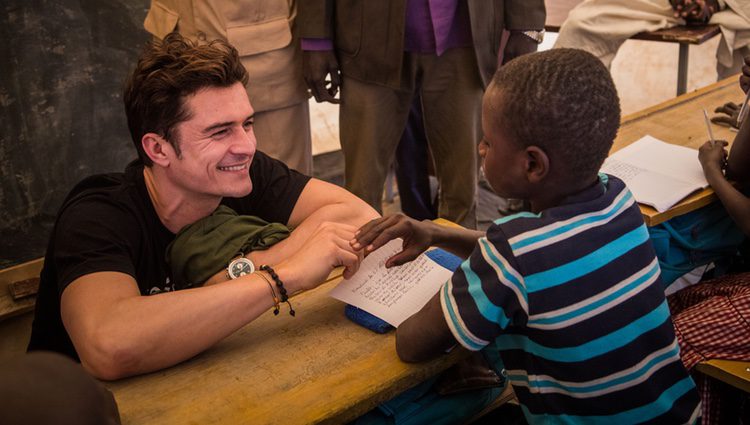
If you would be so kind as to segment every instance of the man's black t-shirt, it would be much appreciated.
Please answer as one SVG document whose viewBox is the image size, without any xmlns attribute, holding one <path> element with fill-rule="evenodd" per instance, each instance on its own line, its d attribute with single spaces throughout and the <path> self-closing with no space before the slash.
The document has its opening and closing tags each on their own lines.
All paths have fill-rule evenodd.
<svg viewBox="0 0 750 425">
<path fill-rule="evenodd" d="M 121 272 L 132 276 L 138 284 L 141 295 L 151 295 L 174 290 L 165 256 L 166 248 L 175 236 L 161 222 L 148 195 L 143 176 L 143 165 L 137 160 L 127 166 L 125 172 L 93 176 L 83 180 L 69 193 L 60 210 L 48 246 L 42 271 L 31 336 L 28 350 L 47 350 L 59 352 L 78 360 L 78 356 L 61 320 L 60 309 L 60 298 L 64 289 L 77 278 L 95 272 L 110 271 Z M 240 214 L 257 216 L 269 222 L 287 223 L 293 209 L 309 178 L 257 151 L 249 171 L 253 186 L 252 192 L 244 198 L 226 198 L 221 202 Z"/>
</svg>

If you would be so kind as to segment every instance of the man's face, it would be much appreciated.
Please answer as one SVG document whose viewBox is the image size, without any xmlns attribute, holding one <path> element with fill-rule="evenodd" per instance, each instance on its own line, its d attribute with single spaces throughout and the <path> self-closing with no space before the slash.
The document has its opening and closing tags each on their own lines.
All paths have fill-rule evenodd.
<svg viewBox="0 0 750 425">
<path fill-rule="evenodd" d="M 509 198 L 525 199 L 526 195 L 523 190 L 525 179 L 524 173 L 525 151 L 521 148 L 508 137 L 504 127 L 513 123 L 500 124 L 495 118 L 500 112 L 503 100 L 502 93 L 492 84 L 483 97 L 482 110 L 482 127 L 484 135 L 478 147 L 479 153 L 482 159 L 482 166 L 484 174 L 488 182 L 499 196 Z"/>
<path fill-rule="evenodd" d="M 185 99 L 185 106 L 191 118 L 176 125 L 175 137 L 181 151 L 180 155 L 170 162 L 168 172 L 174 183 L 179 187 L 199 198 L 230 197 L 241 197 L 251 192 L 252 186 L 248 170 L 256 150 L 256 142 L 252 125 L 254 112 L 249 102 L 245 89 L 240 82 L 226 88 L 212 87 L 202 89 Z"/>
</svg>

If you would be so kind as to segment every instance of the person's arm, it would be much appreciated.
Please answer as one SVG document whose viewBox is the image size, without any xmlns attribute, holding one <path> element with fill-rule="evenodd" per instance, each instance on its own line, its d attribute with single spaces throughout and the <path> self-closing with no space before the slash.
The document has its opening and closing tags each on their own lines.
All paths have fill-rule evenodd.
<svg viewBox="0 0 750 425">
<path fill-rule="evenodd" d="M 724 148 L 727 143 L 723 141 L 718 141 L 714 144 L 707 142 L 700 148 L 699 155 L 699 159 L 703 168 L 706 179 L 724 206 L 727 212 L 744 234 L 750 236 L 750 200 L 732 185 L 725 177 L 722 171 L 722 168 L 726 154 Z"/>
<path fill-rule="evenodd" d="M 148 296 L 141 296 L 136 282 L 130 275 L 117 272 L 98 272 L 81 276 L 68 285 L 62 294 L 61 311 L 63 322 L 85 369 L 98 378 L 108 380 L 154 371 L 179 363 L 201 352 L 253 320 L 274 305 L 271 291 L 275 290 L 260 274 L 255 273 L 215 285 Z M 360 258 L 349 246 L 349 240 L 354 236 L 355 227 L 343 224 L 323 223 L 317 227 L 304 244 L 291 256 L 273 265 L 289 295 L 318 286 L 336 266 L 345 266 L 344 276 L 349 277 L 358 269 Z"/>
<path fill-rule="evenodd" d="M 289 237 L 267 250 L 261 251 L 255 251 L 247 255 L 256 265 L 265 264 L 276 264 L 294 254 L 310 237 L 321 224 L 327 222 L 340 223 L 358 227 L 379 216 L 375 210 L 363 201 L 341 187 L 313 178 L 308 181 L 292 211 L 288 224 L 293 230 Z"/>
<path fill-rule="evenodd" d="M 328 102 L 336 104 L 340 101 L 335 98 L 341 84 L 340 67 L 333 46 L 333 12 L 334 4 L 333 0 L 306 0 L 298 3 L 298 14 L 296 22 L 301 40 L 304 78 L 307 85 L 317 102 Z M 325 79 L 330 75 L 330 80 Z"/>
<path fill-rule="evenodd" d="M 747 114 L 745 119 L 741 124 L 738 132 L 733 142 L 727 161 L 726 172 L 727 178 L 737 181 L 741 185 L 746 188 L 750 186 L 750 158 L 750 118 L 750 114 Z"/>
<path fill-rule="evenodd" d="M 438 356 L 457 343 L 446 322 L 442 310 L 438 293 L 418 312 L 406 320 L 397 328 L 396 337 L 396 348 L 399 358 L 406 362 L 419 362 L 428 360 Z"/>
<path fill-rule="evenodd" d="M 370 221 L 359 229 L 350 243 L 355 250 L 364 250 L 367 254 L 377 249 L 394 239 L 403 238 L 403 250 L 386 260 L 386 267 L 398 266 L 414 259 L 431 246 L 437 246 L 447 250 L 463 258 L 467 258 L 476 244 L 477 239 L 484 236 L 483 232 L 457 227 L 442 226 L 427 220 L 420 222 L 399 213 Z"/>
<path fill-rule="evenodd" d="M 543 31 L 546 17 L 546 13 L 544 1 L 540 0 L 529 0 L 527 1 L 502 1 L 505 12 L 505 27 L 509 32 L 509 36 L 502 55 L 502 63 L 504 64 L 517 57 L 536 51 L 539 43 L 523 33 L 523 31 L 531 30 L 536 31 Z"/>
</svg>

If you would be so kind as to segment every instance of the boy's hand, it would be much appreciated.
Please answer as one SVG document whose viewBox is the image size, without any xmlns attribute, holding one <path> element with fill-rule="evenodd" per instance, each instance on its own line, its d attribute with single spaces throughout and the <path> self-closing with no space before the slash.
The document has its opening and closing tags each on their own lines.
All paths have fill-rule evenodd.
<svg viewBox="0 0 750 425">
<path fill-rule="evenodd" d="M 736 104 L 732 102 L 729 102 L 715 109 L 714 112 L 722 115 L 715 116 L 711 118 L 711 122 L 718 125 L 726 126 L 731 127 L 737 129 L 739 128 L 739 119 L 740 105 Z"/>
<path fill-rule="evenodd" d="M 725 148 L 728 144 L 726 141 L 718 140 L 714 143 L 708 141 L 701 146 L 699 150 L 699 160 L 706 175 L 713 172 L 717 172 L 721 173 L 726 163 L 727 153 Z"/>
<path fill-rule="evenodd" d="M 355 250 L 363 250 L 367 254 L 379 248 L 391 240 L 398 238 L 403 238 L 402 251 L 389 258 L 386 262 L 386 267 L 398 266 L 414 259 L 431 246 L 432 242 L 431 222 L 420 222 L 399 213 L 370 221 L 359 229 L 350 243 Z"/>
</svg>

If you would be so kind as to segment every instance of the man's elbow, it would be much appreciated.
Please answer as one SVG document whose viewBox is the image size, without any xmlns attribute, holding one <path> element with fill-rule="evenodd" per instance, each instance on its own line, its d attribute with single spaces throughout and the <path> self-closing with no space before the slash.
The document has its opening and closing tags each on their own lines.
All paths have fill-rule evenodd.
<svg viewBox="0 0 750 425">
<path fill-rule="evenodd" d="M 83 368 L 90 374 L 99 379 L 109 381 L 115 380 L 135 375 L 139 362 L 137 350 L 120 340 L 108 336 L 91 338 L 88 342 L 86 346 L 79 350 L 79 354 Z"/>
</svg>

